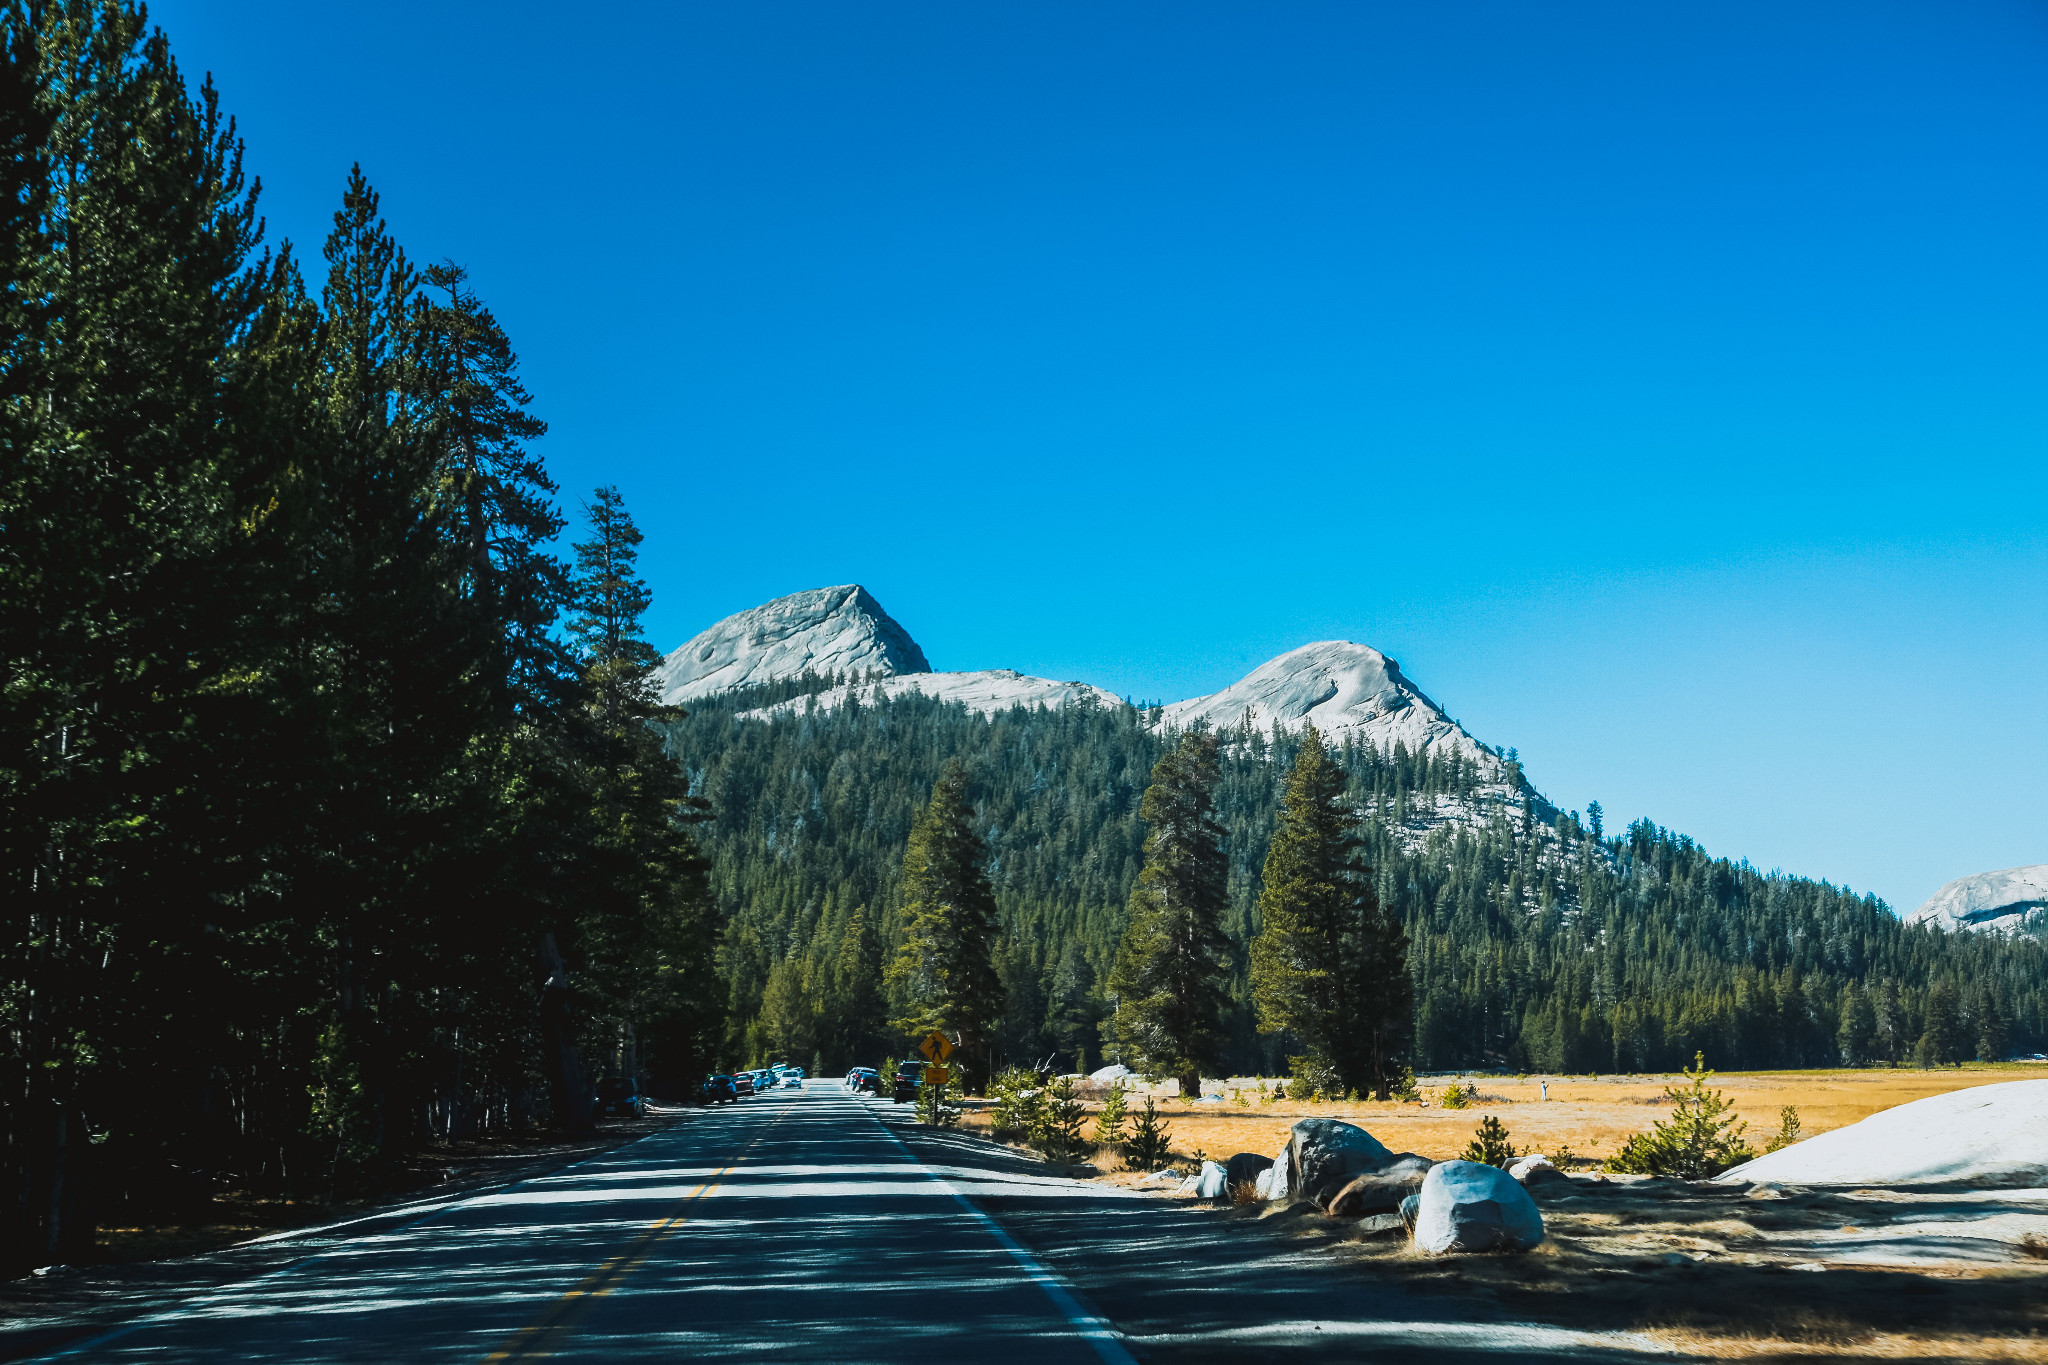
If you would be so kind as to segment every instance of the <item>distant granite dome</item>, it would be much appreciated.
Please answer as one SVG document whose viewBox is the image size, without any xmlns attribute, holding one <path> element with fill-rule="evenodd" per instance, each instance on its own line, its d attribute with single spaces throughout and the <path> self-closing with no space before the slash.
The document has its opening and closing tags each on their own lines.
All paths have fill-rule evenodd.
<svg viewBox="0 0 2048 1365">
<path fill-rule="evenodd" d="M 1951 930 L 1975 930 L 2005 933 L 2019 932 L 2048 917 L 2048 863 L 1977 874 L 1949 882 L 1906 918 L 1908 923 L 1934 923 Z"/>
<path fill-rule="evenodd" d="M 1397 662 L 1369 646 L 1345 641 L 1326 641 L 1306 645 L 1276 657 L 1221 692 L 1164 706 L 1163 723 L 1184 730 L 1200 721 L 1220 732 L 1235 728 L 1248 716 L 1253 728 L 1269 731 L 1276 722 L 1292 731 L 1312 723 L 1333 746 L 1349 738 L 1385 750 L 1398 741 L 1409 752 L 1460 753 L 1491 776 L 1499 762 L 1403 675 Z"/>
<path fill-rule="evenodd" d="M 676 704 L 720 692 L 815 673 L 846 672 L 889 675 L 930 673 L 930 666 L 919 646 L 862 586 L 844 585 L 795 593 L 723 619 L 666 656 L 654 675 L 664 703 Z"/>
</svg>

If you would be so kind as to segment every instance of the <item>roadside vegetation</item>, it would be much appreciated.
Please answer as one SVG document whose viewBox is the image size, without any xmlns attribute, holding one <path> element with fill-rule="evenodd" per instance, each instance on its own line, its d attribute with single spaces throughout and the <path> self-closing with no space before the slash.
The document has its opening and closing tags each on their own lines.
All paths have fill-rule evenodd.
<svg viewBox="0 0 2048 1365">
<path fill-rule="evenodd" d="M 713 905 L 691 824 L 702 809 L 649 722 L 681 719 L 652 696 L 632 519 L 610 488 L 563 506 L 534 445 L 543 434 L 510 339 L 457 263 L 418 266 L 386 226 L 378 193 L 358 168 L 341 186 L 330 233 L 309 252 L 265 242 L 255 179 L 210 84 L 192 85 L 135 3 L 0 6 L 0 278 L 0 528 L 0 732 L 0 1037 L 7 1077 L 0 1095 L 0 1274 L 93 1257 L 97 1227 L 215 1217 L 214 1199 L 327 1202 L 405 1183 L 409 1156 L 427 1145 L 590 1125 L 594 1078 L 617 1067 L 685 1082 L 721 1036 L 724 989 L 712 970 Z M 565 529 L 576 542 L 571 563 L 550 548 Z"/>
<path fill-rule="evenodd" d="M 1679 1115 L 1669 1091 L 1690 1089 L 1687 1075 L 1573 1077 L 1502 1076 L 1422 1077 L 1417 1083 L 1428 1104 L 1336 1100 L 1259 1102 L 1258 1094 L 1270 1094 L 1278 1078 L 1238 1077 L 1207 1082 L 1206 1091 L 1224 1102 L 1189 1103 L 1172 1094 L 1173 1086 L 1123 1092 L 1115 1101 L 1126 1115 L 1150 1098 L 1171 1133 L 1170 1160 L 1185 1162 L 1199 1149 L 1218 1161 L 1240 1150 L 1271 1156 L 1285 1141 L 1291 1124 L 1302 1118 L 1337 1118 L 1363 1126 L 1392 1149 L 1441 1160 L 1463 1156 L 1487 1116 L 1497 1119 L 1517 1154 L 1545 1154 L 1563 1169 L 1596 1170 L 1625 1149 L 1631 1138 Z M 1795 1109 L 1798 1137 L 1810 1137 L 1929 1095 L 2009 1080 L 2048 1079 L 2048 1064 L 1970 1064 L 1959 1068 L 1897 1069 L 1839 1068 L 1792 1072 L 1713 1072 L 1711 1089 L 1724 1095 L 1729 1109 L 1719 1118 L 1744 1125 L 1744 1138 L 1766 1135 L 1756 1146 L 1767 1151 L 1785 1130 L 1786 1108 Z M 963 1121 L 968 1130 L 1021 1142 L 1017 1130 L 992 1121 L 996 1104 L 970 1103 Z M 1454 1083 L 1484 1097 L 1470 1109 L 1446 1110 L 1439 1098 Z M 1092 1123 L 1110 1106 L 1107 1086 L 1082 1085 Z M 1106 1142 L 1095 1159 L 1114 1170 Z"/>
</svg>

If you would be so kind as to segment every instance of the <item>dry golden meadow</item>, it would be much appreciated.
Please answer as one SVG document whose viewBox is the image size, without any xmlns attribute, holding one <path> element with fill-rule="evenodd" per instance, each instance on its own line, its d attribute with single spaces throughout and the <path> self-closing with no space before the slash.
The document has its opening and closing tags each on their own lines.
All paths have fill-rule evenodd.
<svg viewBox="0 0 2048 1365">
<path fill-rule="evenodd" d="M 1439 1100 L 1453 1076 L 1423 1078 L 1424 1103 L 1262 1101 L 1258 1091 L 1270 1094 L 1275 1081 L 1245 1078 L 1205 1082 L 1204 1095 L 1223 1094 L 1224 1102 L 1182 1102 L 1170 1081 L 1152 1092 L 1171 1130 L 1175 1152 L 1187 1157 L 1198 1151 L 1220 1161 L 1241 1150 L 1271 1156 L 1280 1149 L 1293 1122 L 1310 1117 L 1337 1118 L 1362 1126 L 1390 1148 L 1440 1160 L 1458 1156 L 1485 1114 L 1501 1119 L 1518 1151 L 1551 1153 L 1564 1144 L 1581 1158 L 1605 1158 L 1630 1134 L 1647 1128 L 1669 1109 L 1663 1090 L 1685 1078 L 1673 1075 L 1520 1078 L 1483 1075 L 1462 1077 L 1463 1084 L 1478 1089 L 1479 1097 L 1463 1110 L 1443 1109 Z M 1932 1070 L 1901 1068 L 1715 1074 L 1710 1085 L 1726 1093 L 1748 1125 L 1748 1137 L 1757 1148 L 1778 1128 L 1782 1106 L 1797 1107 L 1804 1138 L 1855 1122 L 1880 1110 L 1948 1091 L 2006 1080 L 2048 1078 L 2048 1064 L 1976 1064 Z M 971 1105 L 964 1122 L 987 1132 L 988 1122 L 984 1109 Z"/>
<path fill-rule="evenodd" d="M 1283 1210 L 1248 1204 L 1208 1209 L 1250 1239 L 1324 1253 L 1345 1273 L 1496 1306 L 1523 1320 L 1583 1330 L 1627 1333 L 1643 1346 L 1693 1357 L 1788 1361 L 1813 1358 L 2048 1361 L 2048 1203 L 1998 1191 L 1796 1190 L 1752 1196 L 1748 1189 L 1629 1177 L 1600 1178 L 1584 1166 L 1574 1181 L 1536 1189 L 1550 1237 L 1529 1255 L 1424 1256 L 1403 1235 L 1364 1235 L 1361 1226 L 1299 1204 Z M 1482 1096 L 1467 1110 L 1443 1110 L 1437 1102 L 1449 1077 L 1422 1082 L 1427 1104 L 1261 1102 L 1248 1079 L 1205 1086 L 1226 1093 L 1223 1105 L 1157 1097 L 1177 1154 L 1277 1153 L 1292 1122 L 1305 1117 L 1341 1118 L 1365 1127 L 1389 1147 L 1440 1159 L 1457 1156 L 1484 1115 L 1501 1118 L 1518 1150 L 1601 1157 L 1667 1112 L 1662 1089 L 1682 1077 L 1548 1078 L 1548 1101 L 1537 1078 L 1464 1077 Z M 1777 1129 L 1782 1105 L 1796 1105 L 1807 1137 L 1925 1096 L 1999 1081 L 2048 1078 L 2048 1065 L 1977 1065 L 1941 1070 L 1833 1070 L 1716 1075 L 1711 1083 L 1733 1100 L 1756 1146 Z M 1099 1178 L 1129 1185 L 1142 1177 L 1111 1169 Z M 971 1105 L 965 1122 L 986 1132 L 986 1113 Z"/>
</svg>

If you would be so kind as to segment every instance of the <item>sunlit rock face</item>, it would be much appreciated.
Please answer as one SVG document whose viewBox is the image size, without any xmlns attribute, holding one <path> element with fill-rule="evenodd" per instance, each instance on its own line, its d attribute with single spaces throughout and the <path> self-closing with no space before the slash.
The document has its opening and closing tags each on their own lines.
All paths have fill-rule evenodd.
<svg viewBox="0 0 2048 1365">
<path fill-rule="evenodd" d="M 846 672 L 883 675 L 926 674 L 932 670 L 919 646 L 862 586 L 844 585 L 796 593 L 723 619 L 665 657 L 655 676 L 664 703 L 676 704 L 720 692 L 815 673 Z"/>
<path fill-rule="evenodd" d="M 1272 659 L 1221 692 L 1165 706 L 1162 723 L 1183 730 L 1200 721 L 1217 730 L 1232 730 L 1248 719 L 1253 728 L 1268 732 L 1276 722 L 1292 731 L 1312 723 L 1331 745 L 1341 745 L 1347 737 L 1386 751 L 1398 740 L 1408 752 L 1460 752 L 1490 774 L 1498 762 L 1403 675 L 1397 662 L 1366 645 L 1342 641 L 1324 641 L 1303 646 Z"/>
<path fill-rule="evenodd" d="M 1934 923 L 1948 929 L 2012 933 L 2039 926 L 2048 919 L 2048 863 L 1977 874 L 1947 883 L 1908 917 L 1908 923 Z"/>
<path fill-rule="evenodd" d="M 1063 682 L 1024 675 L 1013 670 L 985 670 L 968 672 L 937 672 L 917 673 L 828 689 L 819 693 L 740 714 L 739 719 L 768 719 L 778 715 L 800 714 L 812 706 L 825 713 L 844 705 L 850 695 L 863 702 L 904 696 L 914 692 L 944 703 L 958 703 L 979 714 L 996 714 L 1017 706 L 1059 708 L 1082 701 L 1110 707 L 1123 705 L 1122 699 L 1107 691 L 1082 682 Z"/>
</svg>

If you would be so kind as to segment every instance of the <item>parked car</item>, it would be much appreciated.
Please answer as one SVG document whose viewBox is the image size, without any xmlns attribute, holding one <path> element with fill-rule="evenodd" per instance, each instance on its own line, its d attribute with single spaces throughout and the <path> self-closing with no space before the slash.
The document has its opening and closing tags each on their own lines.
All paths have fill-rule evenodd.
<svg viewBox="0 0 2048 1365">
<path fill-rule="evenodd" d="M 708 1076 L 700 1088 L 699 1097 L 700 1103 L 709 1105 L 732 1102 L 738 1097 L 733 1076 L 726 1074 L 713 1074 Z"/>
<path fill-rule="evenodd" d="M 598 1114 L 643 1117 L 646 1112 L 646 1102 L 639 1093 L 636 1081 L 631 1077 L 621 1078 L 614 1077 L 599 1082 L 595 1097 L 595 1106 Z"/>
<path fill-rule="evenodd" d="M 899 1067 L 894 1083 L 893 1092 L 893 1102 L 900 1103 L 915 1101 L 922 1078 L 923 1066 L 916 1063 L 903 1063 Z"/>
<path fill-rule="evenodd" d="M 848 1073 L 845 1083 L 849 1089 L 858 1094 L 862 1093 L 879 1094 L 880 1088 L 879 1074 L 874 1068 L 856 1067 Z"/>
<path fill-rule="evenodd" d="M 754 1075 L 750 1072 L 739 1072 L 733 1074 L 732 1079 L 735 1089 L 736 1098 L 754 1094 Z"/>
</svg>

